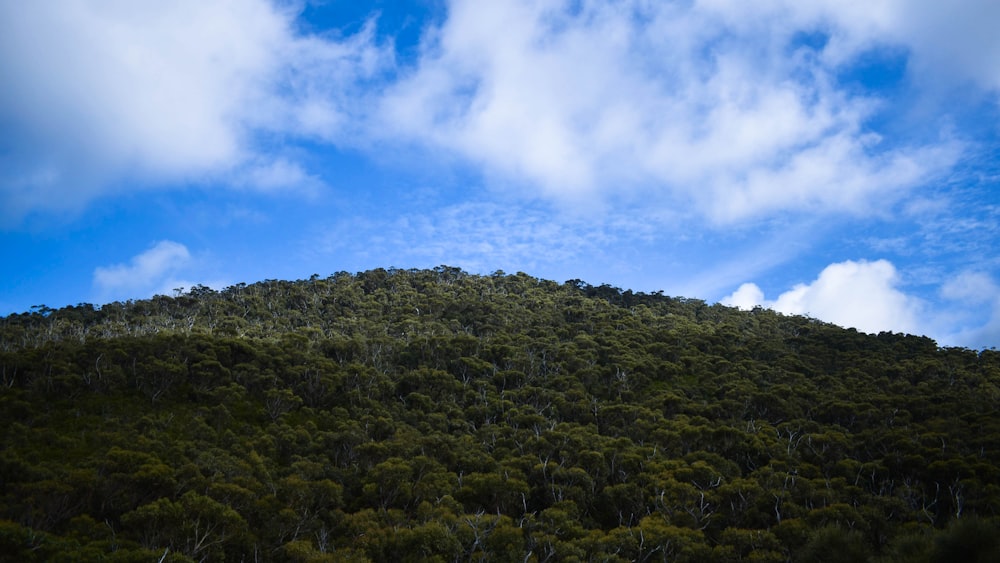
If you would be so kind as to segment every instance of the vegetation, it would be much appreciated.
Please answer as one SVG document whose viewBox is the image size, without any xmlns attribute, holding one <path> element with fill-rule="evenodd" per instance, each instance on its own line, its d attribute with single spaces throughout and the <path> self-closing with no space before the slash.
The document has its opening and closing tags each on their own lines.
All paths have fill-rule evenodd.
<svg viewBox="0 0 1000 563">
<path fill-rule="evenodd" d="M 1000 402 L 1000 353 L 940 347 L 928 338 L 887 333 L 870 335 L 768 310 L 741 311 L 700 301 L 514 275 L 475 276 L 443 266 L 433 270 L 379 270 L 292 282 L 268 281 L 216 291 L 200 286 L 174 297 L 54 310 L 44 307 L 0 320 L 0 553 L 16 561 L 874 561 L 1000 561 Z"/>
</svg>

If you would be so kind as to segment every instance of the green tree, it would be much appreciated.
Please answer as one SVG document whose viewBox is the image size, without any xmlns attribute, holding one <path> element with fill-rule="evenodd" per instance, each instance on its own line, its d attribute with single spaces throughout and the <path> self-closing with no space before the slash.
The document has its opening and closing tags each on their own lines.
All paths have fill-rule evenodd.
<svg viewBox="0 0 1000 563">
<path fill-rule="evenodd" d="M 199 560 L 223 560 L 228 543 L 239 545 L 241 537 L 247 532 L 246 522 L 236 511 L 208 497 L 189 491 L 175 501 L 162 498 L 140 507 L 122 517 L 122 522 L 126 529 L 146 547 L 152 549 L 165 547 Z"/>
</svg>

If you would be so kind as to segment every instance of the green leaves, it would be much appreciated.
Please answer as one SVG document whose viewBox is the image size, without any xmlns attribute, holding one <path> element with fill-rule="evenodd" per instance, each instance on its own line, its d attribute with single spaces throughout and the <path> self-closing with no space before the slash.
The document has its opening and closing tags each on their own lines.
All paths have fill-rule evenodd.
<svg viewBox="0 0 1000 563">
<path fill-rule="evenodd" d="M 475 276 L 445 267 L 433 270 L 383 270 L 296 282 L 266 282 L 95 308 L 72 308 L 0 319 L 0 546 L 24 560 L 160 560 L 373 560 L 503 561 L 580 560 L 774 561 L 869 557 L 879 561 L 912 560 L 915 553 L 992 558 L 996 546 L 988 532 L 1000 496 L 999 353 L 938 348 L 926 339 L 886 334 L 870 336 L 764 310 L 750 312 L 574 281 L 559 285 L 522 274 Z"/>
<path fill-rule="evenodd" d="M 148 548 L 166 547 L 197 560 L 223 560 L 227 542 L 238 542 L 247 531 L 247 523 L 235 510 L 208 497 L 189 490 L 176 501 L 161 498 L 122 516 L 122 523 L 134 530 L 143 545 Z"/>
</svg>

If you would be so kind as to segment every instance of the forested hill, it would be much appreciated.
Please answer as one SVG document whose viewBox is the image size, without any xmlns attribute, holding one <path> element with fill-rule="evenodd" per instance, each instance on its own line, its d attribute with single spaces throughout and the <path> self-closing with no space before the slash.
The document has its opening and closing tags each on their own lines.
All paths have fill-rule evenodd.
<svg viewBox="0 0 1000 563">
<path fill-rule="evenodd" d="M 887 333 L 868 335 L 805 318 L 759 309 L 751 311 L 573 281 L 561 284 L 520 274 L 477 276 L 444 266 L 433 270 L 379 270 L 292 282 L 269 281 L 216 291 L 200 286 L 183 295 L 93 307 L 44 308 L 0 320 L 0 560 L 29 561 L 1000 561 L 1000 352 L 939 348 L 931 339 Z"/>
</svg>

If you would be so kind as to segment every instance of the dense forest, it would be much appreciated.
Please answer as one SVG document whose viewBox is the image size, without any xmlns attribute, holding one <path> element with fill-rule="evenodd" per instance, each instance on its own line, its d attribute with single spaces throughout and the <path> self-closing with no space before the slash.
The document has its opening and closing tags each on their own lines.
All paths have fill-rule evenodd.
<svg viewBox="0 0 1000 563">
<path fill-rule="evenodd" d="M 289 282 L 272 280 L 215 291 L 202 285 L 171 297 L 33 311 L 0 319 L 0 558 L 13 561 L 757 561 L 1000 561 L 1000 352 L 939 347 L 929 338 L 889 333 L 871 335 L 765 309 L 742 311 L 706 302 L 569 281 L 561 284 L 521 274 L 471 275 L 452 267 L 429 270 L 379 270 Z"/>
</svg>

